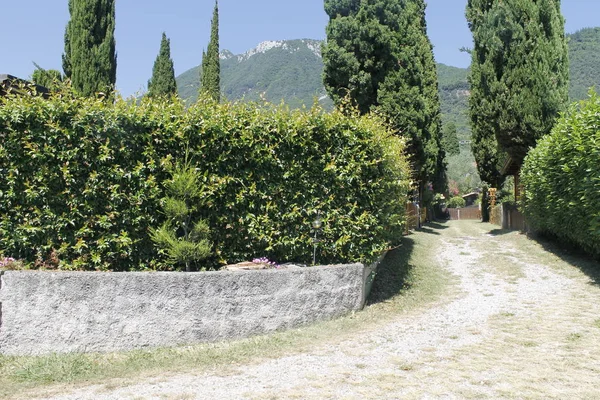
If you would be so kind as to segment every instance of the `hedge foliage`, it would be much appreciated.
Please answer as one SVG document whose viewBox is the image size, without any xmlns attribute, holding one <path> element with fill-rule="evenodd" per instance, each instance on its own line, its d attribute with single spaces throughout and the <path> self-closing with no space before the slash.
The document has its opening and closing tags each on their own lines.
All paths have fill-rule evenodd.
<svg viewBox="0 0 600 400">
<path fill-rule="evenodd" d="M 187 152 L 201 175 L 203 194 L 196 216 L 208 220 L 214 247 L 214 265 L 248 260 L 264 256 L 277 261 L 309 262 L 312 255 L 311 222 L 319 212 L 324 223 L 320 238 L 318 259 L 320 263 L 369 261 L 401 236 L 406 192 L 409 188 L 409 167 L 403 154 L 404 143 L 389 133 L 376 117 L 346 116 L 336 112 L 327 115 L 318 109 L 292 112 L 282 107 L 260 107 L 250 104 L 217 104 L 204 99 L 187 109 L 179 100 L 145 99 L 139 104 L 118 99 L 113 105 L 105 101 L 57 95 L 48 100 L 29 96 L 0 98 L 0 255 L 33 261 L 59 257 L 61 269 L 130 270 L 167 268 L 150 239 L 150 229 L 164 223 L 161 205 L 169 168 L 177 161 L 183 161 Z"/>
<path fill-rule="evenodd" d="M 530 223 L 534 229 L 551 234 L 575 244 L 596 255 L 600 255 L 600 98 L 593 92 L 589 100 L 571 106 L 569 112 L 560 119 L 550 135 L 544 137 L 526 158 L 522 171 L 522 181 L 524 188 L 522 207 Z"/>
<path fill-rule="evenodd" d="M 466 202 L 465 199 L 459 196 L 454 196 L 456 197 L 453 197 L 448 201 L 447 206 L 449 208 L 462 208 L 466 206 Z"/>
</svg>

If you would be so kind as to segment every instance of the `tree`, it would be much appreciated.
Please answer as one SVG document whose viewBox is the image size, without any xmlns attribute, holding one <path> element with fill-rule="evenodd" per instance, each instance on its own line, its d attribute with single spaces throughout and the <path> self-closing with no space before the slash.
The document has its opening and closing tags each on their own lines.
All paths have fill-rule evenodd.
<svg viewBox="0 0 600 400">
<path fill-rule="evenodd" d="M 441 122 L 436 67 L 425 21 L 425 3 L 421 0 L 371 0 L 367 1 L 349 0 L 325 0 L 325 9 L 330 18 L 327 28 L 327 42 L 322 51 L 325 66 L 324 83 L 329 94 L 338 106 L 348 96 L 361 113 L 376 111 L 384 115 L 399 136 L 407 137 L 408 151 L 415 174 L 414 179 L 420 182 L 421 190 L 428 181 L 445 179 L 445 163 L 437 161 L 439 157 L 444 157 L 441 145 Z"/>
<path fill-rule="evenodd" d="M 148 84 L 148 96 L 165 96 L 177 94 L 177 86 L 175 76 L 174 67 L 170 52 L 170 41 L 167 37 L 163 31 L 159 53 L 154 64 L 152 77 Z"/>
<path fill-rule="evenodd" d="M 69 0 L 69 11 L 71 16 L 65 31 L 65 52 L 63 56 L 63 69 L 67 77 L 71 79 L 73 90 L 84 96 L 92 96 L 100 92 L 106 93 L 114 89 L 116 81 L 116 74 L 117 60 L 114 35 L 115 25 L 115 0 Z"/>
<path fill-rule="evenodd" d="M 188 162 L 186 157 L 185 163 L 176 165 L 172 173 L 172 177 L 166 184 L 167 195 L 163 200 L 163 207 L 167 220 L 159 229 L 151 229 L 151 238 L 163 253 L 167 255 L 168 261 L 173 264 L 184 264 L 187 272 L 191 272 L 191 263 L 207 258 L 210 254 L 210 244 L 208 240 L 209 230 L 207 223 L 203 220 L 198 220 L 194 222 L 193 217 L 196 210 L 195 206 L 201 199 L 203 192 L 199 182 L 198 171 Z"/>
<path fill-rule="evenodd" d="M 220 83 L 220 66 L 219 43 L 219 19 L 218 2 L 216 0 L 211 23 L 211 30 L 210 41 L 206 52 L 203 52 L 203 55 L 201 71 L 201 78 L 200 94 L 207 94 L 219 103 L 221 94 Z"/>
<path fill-rule="evenodd" d="M 34 62 L 36 68 L 33 73 L 31 78 L 32 82 L 38 85 L 43 86 L 47 88 L 52 90 L 57 88 L 63 80 L 63 77 L 60 71 L 56 70 L 48 70 L 44 69 Z"/>
<path fill-rule="evenodd" d="M 460 154 L 460 145 L 459 140 L 457 134 L 457 130 L 455 122 L 449 122 L 443 125 L 442 134 L 442 146 L 447 156 L 454 156 Z"/>
<path fill-rule="evenodd" d="M 507 0 L 501 1 L 469 0 L 467 6 L 467 17 L 474 40 L 472 55 L 471 82 L 472 87 L 471 112 L 472 126 L 482 138 L 494 133 L 501 150 L 506 152 L 516 165 L 520 166 L 529 149 L 535 146 L 537 140 L 548 133 L 568 101 L 568 56 L 567 43 L 564 31 L 564 20 L 560 12 L 560 0 Z"/>
</svg>

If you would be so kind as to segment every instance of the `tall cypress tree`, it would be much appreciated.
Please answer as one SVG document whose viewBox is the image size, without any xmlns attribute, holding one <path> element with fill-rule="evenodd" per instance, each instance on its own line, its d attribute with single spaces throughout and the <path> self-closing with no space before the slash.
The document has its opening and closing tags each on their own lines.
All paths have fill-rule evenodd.
<svg viewBox="0 0 600 400">
<path fill-rule="evenodd" d="M 163 31 L 159 53 L 154 64 L 152 77 L 148 84 L 148 95 L 152 97 L 155 96 L 162 96 L 173 95 L 177 93 L 177 87 L 173 62 L 171 58 L 170 47 L 170 41 Z"/>
<path fill-rule="evenodd" d="M 445 171 L 444 154 L 441 145 L 441 130 L 440 107 L 437 83 L 437 73 L 431 44 L 428 37 L 425 19 L 425 5 L 423 0 L 326 0 L 325 9 L 330 18 L 327 28 L 327 42 L 323 49 L 323 57 L 325 66 L 324 79 L 325 86 L 336 104 L 340 104 L 347 95 L 361 112 L 378 111 L 385 115 L 398 134 L 408 138 L 408 149 L 415 174 L 415 179 L 420 181 L 422 187 L 429 181 L 436 181 L 439 188 L 445 187 Z"/>
<path fill-rule="evenodd" d="M 494 134 L 500 148 L 510 156 L 515 164 L 520 166 L 529 148 L 533 147 L 538 139 L 550 131 L 558 115 L 564 108 L 568 100 L 568 58 L 567 43 L 564 31 L 564 20 L 560 12 L 560 0 L 506 0 L 502 1 L 468 0 L 467 17 L 474 40 L 471 74 L 472 97 L 470 101 L 472 125 L 475 139 L 480 142 L 489 142 L 489 136 Z M 493 151 L 489 150 L 487 155 L 492 155 Z M 485 145 L 490 150 L 493 145 Z"/>
<path fill-rule="evenodd" d="M 488 53 L 484 40 L 490 29 L 488 19 L 493 3 L 485 0 L 469 0 L 467 6 L 467 17 L 474 39 L 474 47 L 471 53 L 472 59 L 469 78 L 471 89 L 471 94 L 469 98 L 469 110 L 472 136 L 471 149 L 475 158 L 480 179 L 493 187 L 498 188 L 504 181 L 501 171 L 503 159 L 506 155 L 500 150 L 495 136 L 496 126 L 499 111 L 494 98 L 490 96 L 492 89 L 491 84 L 496 79 L 495 72 L 494 59 Z M 488 208 L 483 206 L 483 210 Z"/>
<path fill-rule="evenodd" d="M 66 76 L 70 78 L 75 91 L 84 96 L 92 96 L 99 92 L 109 92 L 115 87 L 117 60 L 114 35 L 115 25 L 115 0 L 69 0 L 69 10 L 71 17 L 65 31 L 65 52 L 63 56 L 63 68 Z"/>
<path fill-rule="evenodd" d="M 211 23 L 211 30 L 210 41 L 206 53 L 203 52 L 202 66 L 200 71 L 201 77 L 200 94 L 207 94 L 219 103 L 221 94 L 220 81 L 220 67 L 219 44 L 219 19 L 218 2 L 216 0 Z"/>
<path fill-rule="evenodd" d="M 70 34 L 71 20 L 69 20 L 65 29 L 64 40 L 64 52 L 62 56 L 62 64 L 64 76 L 69 79 L 71 79 L 72 72 L 71 59 L 71 45 Z M 68 7 L 69 15 L 73 16 L 73 8 L 74 0 L 68 0 Z"/>
</svg>

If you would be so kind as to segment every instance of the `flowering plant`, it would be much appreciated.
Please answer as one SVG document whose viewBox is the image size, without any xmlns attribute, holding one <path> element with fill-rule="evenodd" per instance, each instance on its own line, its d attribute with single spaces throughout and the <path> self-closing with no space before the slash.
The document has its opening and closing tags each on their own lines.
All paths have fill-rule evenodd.
<svg viewBox="0 0 600 400">
<path fill-rule="evenodd" d="M 259 264 L 263 264 L 273 268 L 277 268 L 279 267 L 277 263 L 273 261 L 271 261 L 267 258 L 266 257 L 262 257 L 260 258 L 256 258 L 251 261 L 254 263 Z"/>
<path fill-rule="evenodd" d="M 0 269 L 18 269 L 23 267 L 22 263 L 11 257 L 2 257 L 4 258 L 0 258 Z"/>
</svg>

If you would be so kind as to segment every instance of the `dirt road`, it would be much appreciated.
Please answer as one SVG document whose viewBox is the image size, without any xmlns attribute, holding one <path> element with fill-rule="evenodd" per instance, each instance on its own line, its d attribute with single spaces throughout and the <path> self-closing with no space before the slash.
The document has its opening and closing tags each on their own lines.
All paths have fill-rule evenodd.
<svg viewBox="0 0 600 400">
<path fill-rule="evenodd" d="M 404 313 L 338 341 L 316 346 L 309 351 L 276 359 L 269 359 L 217 371 L 153 377 L 134 383 L 89 386 L 76 389 L 54 399 L 439 399 L 487 398 L 600 399 L 600 287 L 596 279 L 600 273 L 588 270 L 594 263 L 567 260 L 547 251 L 538 243 L 519 234 L 493 230 L 492 225 L 458 221 L 420 231 L 417 235 L 430 235 L 436 242 L 438 268 L 447 270 L 452 278 L 442 299 L 417 312 Z"/>
</svg>

